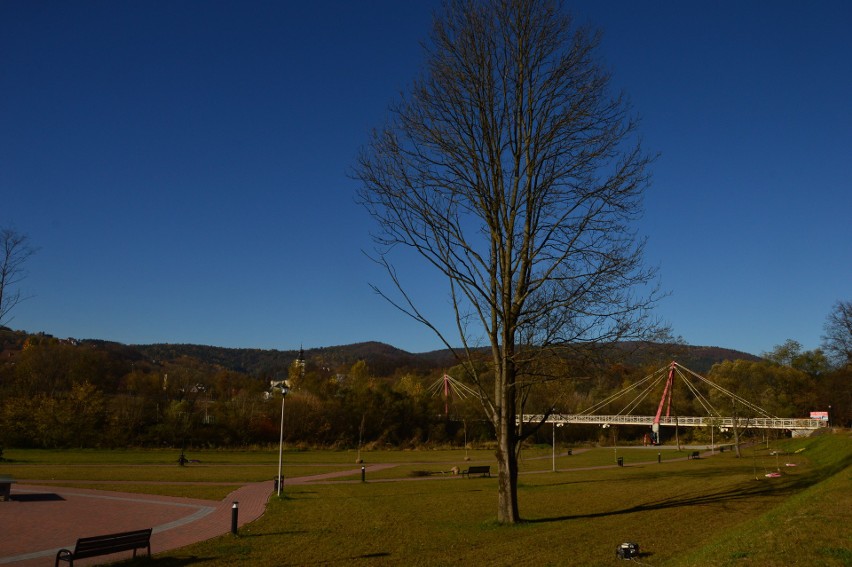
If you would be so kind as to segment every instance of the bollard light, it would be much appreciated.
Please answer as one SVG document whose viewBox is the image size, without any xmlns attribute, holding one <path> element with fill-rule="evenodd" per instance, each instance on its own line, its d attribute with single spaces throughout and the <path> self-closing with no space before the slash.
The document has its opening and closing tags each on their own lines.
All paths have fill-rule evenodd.
<svg viewBox="0 0 852 567">
<path fill-rule="evenodd" d="M 231 533 L 237 536 L 238 530 L 238 501 L 234 501 L 232 506 L 231 525 Z"/>
</svg>

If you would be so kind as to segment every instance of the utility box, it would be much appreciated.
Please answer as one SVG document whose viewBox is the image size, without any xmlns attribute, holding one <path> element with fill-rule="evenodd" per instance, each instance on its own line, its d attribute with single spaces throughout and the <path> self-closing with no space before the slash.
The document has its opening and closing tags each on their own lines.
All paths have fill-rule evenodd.
<svg viewBox="0 0 852 567">
<path fill-rule="evenodd" d="M 631 559 L 639 556 L 639 543 L 626 542 L 619 545 L 616 550 L 616 557 L 622 559 Z"/>
</svg>

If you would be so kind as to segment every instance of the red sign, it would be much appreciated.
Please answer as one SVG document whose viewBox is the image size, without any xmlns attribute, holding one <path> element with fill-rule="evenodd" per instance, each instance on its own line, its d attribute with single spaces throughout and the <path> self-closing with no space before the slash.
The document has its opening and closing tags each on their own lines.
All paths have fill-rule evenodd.
<svg viewBox="0 0 852 567">
<path fill-rule="evenodd" d="M 822 411 L 811 411 L 810 414 L 810 418 L 813 419 L 817 419 L 825 421 L 828 421 L 829 417 L 828 412 Z"/>
</svg>

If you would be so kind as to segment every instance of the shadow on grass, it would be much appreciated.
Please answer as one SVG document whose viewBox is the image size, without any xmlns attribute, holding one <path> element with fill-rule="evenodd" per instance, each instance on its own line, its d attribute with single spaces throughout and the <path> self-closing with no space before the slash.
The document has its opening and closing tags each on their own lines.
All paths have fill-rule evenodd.
<svg viewBox="0 0 852 567">
<path fill-rule="evenodd" d="M 613 479 L 582 479 L 570 480 L 555 482 L 549 482 L 538 484 L 525 483 L 519 482 L 518 487 L 520 488 L 533 490 L 538 489 L 565 486 L 590 484 L 601 483 L 611 483 Z"/>
<path fill-rule="evenodd" d="M 353 557 L 353 559 L 370 559 L 384 557 L 389 557 L 391 554 L 388 552 L 377 552 L 373 553 L 364 554 L 357 556 Z"/>
<path fill-rule="evenodd" d="M 795 478 L 789 477 L 782 483 L 768 481 L 762 482 L 751 482 L 735 488 L 700 495 L 674 497 L 613 511 L 559 516 L 525 520 L 530 523 L 543 523 L 606 517 L 699 505 L 718 504 L 768 495 L 780 495 L 796 493 L 812 486 L 831 476 L 832 472 L 836 472 L 836 466 L 830 470 L 816 470 L 806 475 Z M 707 471 L 708 474 L 717 471 Z"/>
<path fill-rule="evenodd" d="M 146 566 L 163 567 L 182 567 L 190 565 L 195 565 L 217 560 L 215 557 L 202 557 L 192 556 L 183 558 L 165 557 L 161 558 L 151 557 L 139 557 L 124 561 L 114 563 L 114 565 L 126 567 Z"/>
<path fill-rule="evenodd" d="M 545 523 L 584 519 L 588 519 L 639 513 L 651 511 L 699 505 L 715 504 L 750 498 L 771 492 L 772 488 L 765 485 L 755 485 L 742 488 L 691 497 L 683 497 L 671 498 L 645 504 L 641 504 L 620 510 L 583 514 L 566 515 L 535 519 L 528 519 L 524 521 L 531 523 Z"/>
<path fill-rule="evenodd" d="M 317 492 L 315 491 L 301 491 L 297 492 L 282 493 L 280 497 L 274 492 L 270 497 L 269 502 L 279 501 L 283 502 L 288 501 L 298 500 L 304 497 L 316 496 Z"/>
<path fill-rule="evenodd" d="M 748 465 L 748 467 L 742 466 L 719 466 L 690 469 L 670 470 L 672 469 L 655 469 L 652 467 L 629 467 L 629 470 L 636 470 L 636 474 L 632 474 L 626 473 L 621 480 L 630 480 L 647 481 L 656 480 L 662 478 L 670 478 L 674 477 L 683 478 L 702 478 L 721 475 L 726 476 L 744 476 L 753 477 L 753 471 L 751 465 L 751 461 L 743 461 L 743 465 Z M 757 468 L 761 475 L 764 468 L 763 464 L 759 464 Z M 765 467 L 776 471 L 775 462 L 772 467 Z"/>
<path fill-rule="evenodd" d="M 405 492 L 399 491 L 399 492 L 379 494 L 375 493 L 370 494 L 363 497 L 364 500 L 372 500 L 395 499 L 403 497 L 429 497 L 435 493 L 428 491 Z M 489 489 L 478 488 L 470 489 L 466 487 L 459 487 L 462 488 L 451 493 L 456 494 L 466 494 L 492 491 Z M 348 500 L 352 498 L 348 493 L 335 496 L 327 497 L 328 500 Z"/>
<path fill-rule="evenodd" d="M 157 558 L 141 557 L 121 562 L 115 563 L 114 565 L 125 567 L 184 567 L 192 565 L 202 564 L 207 562 L 221 560 L 221 558 L 213 557 L 203 557 L 194 556 L 181 558 L 167 557 Z M 349 557 L 342 561 L 349 562 L 363 560 L 368 560 L 390 557 L 392 553 L 386 552 L 373 552 Z M 328 564 L 328 561 L 319 561 L 315 564 Z"/>
<path fill-rule="evenodd" d="M 285 531 L 270 532 L 258 533 L 242 534 L 242 533 L 237 536 L 240 539 L 255 539 L 269 537 L 275 537 L 289 535 L 303 535 L 311 532 L 308 530 L 283 530 Z"/>
<path fill-rule="evenodd" d="M 616 479 L 620 481 L 631 482 L 636 481 L 645 482 L 674 477 L 683 478 L 703 478 L 716 475 L 752 477 L 752 471 L 733 466 L 727 467 L 704 468 L 689 470 L 674 470 L 663 468 L 656 469 L 656 464 L 652 467 L 629 466 L 617 470 L 625 472 Z M 542 488 L 599 483 L 610 483 L 617 478 L 609 476 L 604 478 L 584 478 L 535 484 L 519 482 L 518 486 L 527 489 L 538 489 Z M 773 465 L 772 470 L 776 470 Z M 762 465 L 759 469 L 763 469 Z"/>
</svg>

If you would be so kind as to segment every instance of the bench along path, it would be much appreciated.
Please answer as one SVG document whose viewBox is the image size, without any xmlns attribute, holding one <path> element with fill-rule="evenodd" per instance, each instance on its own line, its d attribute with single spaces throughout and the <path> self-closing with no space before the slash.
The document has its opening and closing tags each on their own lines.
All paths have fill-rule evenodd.
<svg viewBox="0 0 852 567">
<path fill-rule="evenodd" d="M 17 484 L 12 491 L 12 501 L 0 503 L 0 566 L 27 567 L 41 567 L 53 565 L 56 554 L 61 548 L 72 548 L 78 538 L 152 527 L 151 551 L 154 555 L 229 533 L 233 501 L 239 501 L 239 527 L 262 516 L 269 498 L 273 496 L 273 480 L 244 485 L 219 502 L 206 500 L 39 485 L 37 481 Z M 345 477 L 359 477 L 361 468 L 351 470 L 284 479 L 284 491 L 286 486 L 330 482 L 360 482 L 352 479 L 336 480 Z M 74 563 L 81 566 L 101 564 L 131 557 L 132 551 L 103 557 L 86 559 Z M 463 478 L 459 476 L 450 476 L 381 480 L 385 482 Z M 393 464 L 366 465 L 367 480 L 372 482 L 369 473 L 397 466 Z M 583 470 L 611 468 L 615 465 L 603 465 L 570 470 Z M 646 465 L 656 461 L 626 464 L 626 466 Z"/>
<path fill-rule="evenodd" d="M 261 517 L 273 492 L 273 480 L 244 485 L 219 502 L 207 500 L 40 485 L 34 480 L 14 485 L 11 501 L 0 503 L 0 566 L 25 567 L 42 567 L 54 565 L 56 554 L 61 548 L 73 549 L 78 538 L 152 527 L 151 550 L 153 555 L 225 534 L 230 532 L 233 501 L 239 501 L 238 525 L 242 526 Z M 304 484 L 360 474 L 358 469 L 284 480 L 284 491 L 288 484 Z M 74 561 L 75 566 L 97 565 L 132 557 L 132 552 L 123 552 L 107 556 Z M 375 471 L 389 466 L 367 465 L 367 471 Z"/>
<path fill-rule="evenodd" d="M 53 565 L 57 551 L 62 548 L 73 548 L 78 538 L 152 527 L 151 549 L 154 554 L 208 539 L 229 532 L 232 502 L 239 500 L 239 525 L 255 520 L 262 514 L 272 489 L 271 481 L 244 485 L 220 502 L 206 500 L 22 484 L 13 489 L 11 502 L 4 503 L 0 519 L 0 533 L 5 534 L 0 543 L 0 565 L 11 565 L 15 567 L 32 567 Z M 133 552 L 123 552 L 107 556 L 75 561 L 75 565 L 95 565 L 131 557 Z"/>
</svg>

